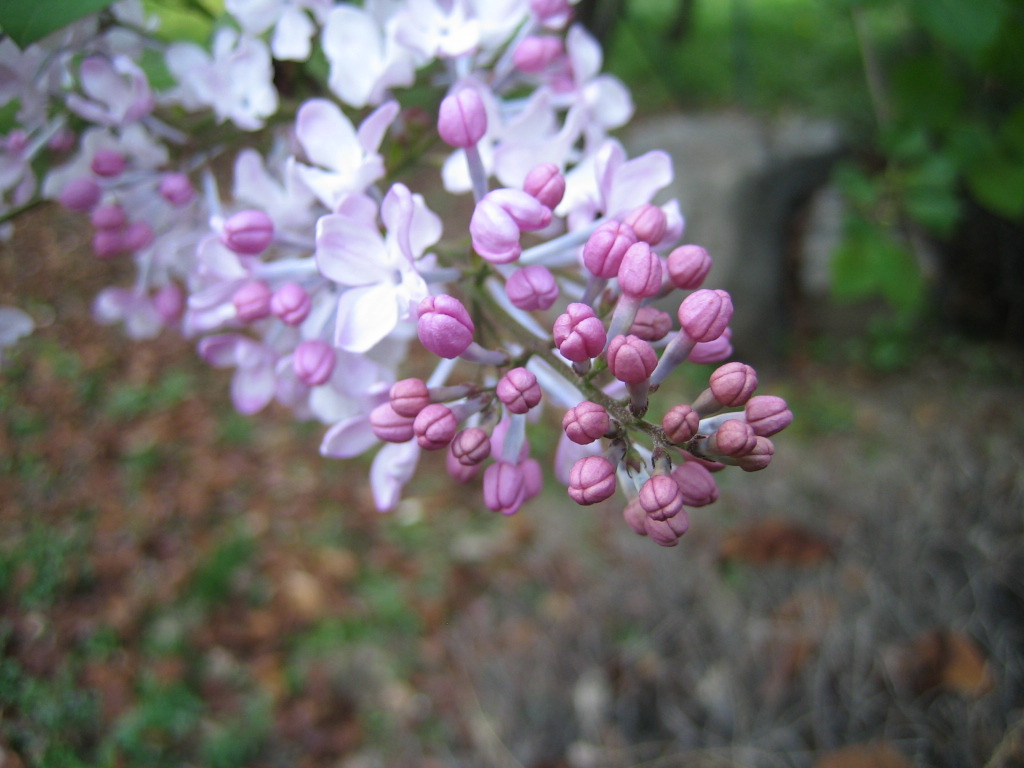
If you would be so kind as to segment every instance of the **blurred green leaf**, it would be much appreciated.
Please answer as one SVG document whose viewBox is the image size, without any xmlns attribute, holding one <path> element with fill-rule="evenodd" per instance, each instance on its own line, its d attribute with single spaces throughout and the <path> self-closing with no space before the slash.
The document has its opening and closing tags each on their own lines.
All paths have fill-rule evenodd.
<svg viewBox="0 0 1024 768">
<path fill-rule="evenodd" d="M 905 185 L 903 199 L 904 208 L 910 217 L 936 234 L 945 235 L 950 233 L 960 216 L 961 208 L 957 193 L 958 168 L 952 157 L 939 153 L 934 153 L 923 162 L 909 169 L 906 173 L 904 181 Z"/>
<path fill-rule="evenodd" d="M 832 259 L 833 293 L 839 300 L 855 300 L 881 296 L 889 305 L 902 312 L 911 313 L 918 308 L 923 297 L 923 281 L 913 255 L 886 230 L 859 216 L 851 215 L 847 221 L 843 240 Z"/>
<path fill-rule="evenodd" d="M 111 4 L 114 0 L 76 0 L 72 3 L 65 0 L 3 0 L 0 4 L 0 27 L 21 49 L 29 45 L 81 18 L 101 10 Z"/>
<path fill-rule="evenodd" d="M 1011 159 L 1001 154 L 994 154 L 966 168 L 965 176 L 968 186 L 971 192 L 982 205 L 1009 219 L 1016 219 L 1024 215 L 1024 161 Z"/>
<path fill-rule="evenodd" d="M 1007 11 L 1006 3 L 1001 0 L 912 0 L 912 10 L 924 27 L 942 43 L 972 61 L 977 62 L 996 39 Z"/>
<path fill-rule="evenodd" d="M 962 83 L 951 75 L 942 61 L 935 57 L 917 57 L 899 64 L 893 73 L 891 81 L 891 93 L 899 120 L 915 125 L 938 129 L 946 128 L 955 121 L 962 107 L 964 93 Z"/>
</svg>

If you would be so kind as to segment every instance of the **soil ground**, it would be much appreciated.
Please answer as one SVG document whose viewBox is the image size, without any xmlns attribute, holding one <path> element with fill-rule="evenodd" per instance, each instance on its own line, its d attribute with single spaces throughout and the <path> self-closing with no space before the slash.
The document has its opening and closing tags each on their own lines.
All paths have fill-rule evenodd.
<svg viewBox="0 0 1024 768">
<path fill-rule="evenodd" d="M 1024 706 L 1024 378 L 1020 355 L 960 342 L 885 376 L 842 363 L 784 361 L 761 374 L 762 390 L 788 397 L 797 422 L 777 439 L 774 463 L 761 474 L 723 473 L 718 503 L 692 512 L 691 530 L 675 549 L 662 549 L 628 531 L 615 503 L 580 509 L 554 484 L 511 519 L 484 512 L 478 488 L 447 483 L 439 462 L 426 461 L 400 509 L 385 517 L 373 511 L 366 480 L 368 461 L 335 462 L 317 455 L 322 426 L 297 424 L 280 408 L 246 419 L 230 410 L 228 372 L 207 369 L 188 342 L 171 334 L 137 343 L 90 320 L 91 297 L 108 282 L 128 281 L 128 270 L 86 257 L 78 228 L 63 215 L 43 210 L 0 251 L 0 303 L 26 308 L 39 324 L 0 372 L 0 765 L 333 767 L 410 766 L 607 766 L 983 766 L 1000 747 L 1013 759 L 1013 728 Z M 694 395 L 703 370 L 679 383 L 679 392 Z"/>
</svg>

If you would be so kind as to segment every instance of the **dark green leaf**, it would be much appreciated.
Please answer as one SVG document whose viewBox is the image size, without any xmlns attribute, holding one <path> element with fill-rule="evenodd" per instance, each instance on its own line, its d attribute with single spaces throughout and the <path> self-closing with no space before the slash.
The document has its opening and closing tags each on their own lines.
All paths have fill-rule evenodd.
<svg viewBox="0 0 1024 768">
<path fill-rule="evenodd" d="M 64 27 L 79 19 L 99 11 L 111 4 L 114 0 L 75 0 L 71 3 L 67 0 L 1 0 L 0 5 L 0 27 L 19 47 L 23 48 Z"/>
<path fill-rule="evenodd" d="M 1003 0 L 916 0 L 912 3 L 913 11 L 927 30 L 945 45 L 972 61 L 977 62 L 997 37 L 1007 9 Z"/>
<path fill-rule="evenodd" d="M 918 125 L 941 129 L 951 125 L 957 117 L 963 101 L 963 88 L 960 82 L 949 73 L 941 61 L 936 58 L 915 58 L 905 62 L 896 68 L 892 78 L 892 95 L 898 118 Z"/>
<path fill-rule="evenodd" d="M 982 205 L 1009 219 L 1017 219 L 1024 215 L 1024 160 L 1013 161 L 1008 158 L 996 155 L 975 164 L 966 169 L 966 179 L 971 192 Z"/>
</svg>

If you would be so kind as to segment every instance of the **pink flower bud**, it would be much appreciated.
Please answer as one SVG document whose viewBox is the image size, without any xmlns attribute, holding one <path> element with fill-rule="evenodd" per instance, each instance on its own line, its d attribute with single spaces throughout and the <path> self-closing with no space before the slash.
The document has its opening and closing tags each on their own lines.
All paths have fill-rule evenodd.
<svg viewBox="0 0 1024 768">
<path fill-rule="evenodd" d="M 645 306 L 638 309 L 629 332 L 634 335 L 646 341 L 653 342 L 661 340 L 668 334 L 672 327 L 672 319 L 670 315 L 652 306 Z"/>
<path fill-rule="evenodd" d="M 575 302 L 568 305 L 565 312 L 556 319 L 553 328 L 553 339 L 561 354 L 570 361 L 580 363 L 595 357 L 603 351 L 607 340 L 606 332 L 603 324 L 589 305 Z"/>
<path fill-rule="evenodd" d="M 524 503 L 538 495 L 543 487 L 543 471 L 539 463 L 536 459 L 528 458 L 519 465 L 523 475 L 524 489 Z"/>
<path fill-rule="evenodd" d="M 99 201 L 102 195 L 102 190 L 96 182 L 90 178 L 80 177 L 73 179 L 65 185 L 58 196 L 58 200 L 64 207 L 74 211 L 85 212 L 93 208 Z"/>
<path fill-rule="evenodd" d="M 179 320 L 185 307 L 185 298 L 181 289 L 174 283 L 167 283 L 154 294 L 153 301 L 155 309 L 164 321 L 169 323 Z"/>
<path fill-rule="evenodd" d="M 450 477 L 462 484 L 467 483 L 475 477 L 480 468 L 479 464 L 470 465 L 462 464 L 449 450 L 446 454 L 446 469 Z"/>
<path fill-rule="evenodd" d="M 440 137 L 450 146 L 463 148 L 475 145 L 485 135 L 487 128 L 487 115 L 483 101 L 478 91 L 470 87 L 464 87 L 445 97 L 441 102 L 437 126 Z"/>
<path fill-rule="evenodd" d="M 125 248 L 130 251 L 138 251 L 147 247 L 153 242 L 155 235 L 152 227 L 148 222 L 142 221 L 135 221 L 128 225 L 124 232 L 124 240 Z"/>
<path fill-rule="evenodd" d="M 793 419 L 793 415 L 785 400 L 775 396 L 763 395 L 750 398 L 745 405 L 745 419 L 757 435 L 767 437 L 777 433 L 789 425 Z"/>
<path fill-rule="evenodd" d="M 752 428 L 744 421 L 737 419 L 728 419 L 721 424 L 716 431 L 709 436 L 706 442 L 706 449 L 708 453 L 735 458 L 741 457 L 752 451 L 756 444 L 756 436 Z"/>
<path fill-rule="evenodd" d="M 496 395 L 510 412 L 521 414 L 526 413 L 540 402 L 542 395 L 541 388 L 534 374 L 524 367 L 518 367 L 510 370 L 500 379 L 496 387 Z"/>
<path fill-rule="evenodd" d="M 699 425 L 699 414 L 686 404 L 679 404 L 671 408 L 662 419 L 661 425 L 668 439 L 672 442 L 680 445 L 690 441 L 697 432 Z"/>
<path fill-rule="evenodd" d="M 653 475 L 642 486 L 639 493 L 639 498 L 641 506 L 650 517 L 656 520 L 665 520 L 674 516 L 683 508 L 682 496 L 677 482 L 669 475 Z"/>
<path fill-rule="evenodd" d="M 95 207 L 90 217 L 90 221 L 93 227 L 99 230 L 119 230 L 123 228 L 127 222 L 127 218 L 124 209 L 119 205 L 112 204 Z"/>
<path fill-rule="evenodd" d="M 566 412 L 562 420 L 562 426 L 565 433 L 572 442 L 582 445 L 590 444 L 607 434 L 610 428 L 610 418 L 606 410 L 599 404 L 589 401 L 584 401 Z"/>
<path fill-rule="evenodd" d="M 558 166 L 552 163 L 543 163 L 533 168 L 527 175 L 522 188 L 546 207 L 553 210 L 561 201 L 564 195 L 566 184 L 565 178 L 559 170 Z"/>
<path fill-rule="evenodd" d="M 337 356 L 333 347 L 325 341 L 318 339 L 302 341 L 295 349 L 292 359 L 293 369 L 298 379 L 309 387 L 322 385 L 328 381 L 333 373 L 336 364 Z"/>
<path fill-rule="evenodd" d="M 429 391 L 425 383 L 421 379 L 413 378 L 407 378 L 394 383 L 390 390 L 390 403 L 397 414 L 411 418 L 415 418 L 430 402 Z"/>
<path fill-rule="evenodd" d="M 558 286 L 551 272 L 545 267 L 541 265 L 530 265 L 517 270 L 508 277 L 505 288 L 510 301 L 515 306 L 526 311 L 546 310 L 552 306 L 559 294 Z"/>
<path fill-rule="evenodd" d="M 559 38 L 552 36 L 528 36 L 522 40 L 516 48 L 513 55 L 513 62 L 516 68 L 522 72 L 534 74 L 542 72 L 562 55 L 564 51 L 564 46 Z"/>
<path fill-rule="evenodd" d="M 641 240 L 627 248 L 620 264 L 617 274 L 618 281 L 623 294 L 633 298 L 646 298 L 654 296 L 660 292 L 662 285 L 662 268 L 660 258 L 652 252 L 649 244 Z"/>
<path fill-rule="evenodd" d="M 177 172 L 170 172 L 163 175 L 160 181 L 158 191 L 162 197 L 176 207 L 182 207 L 191 202 L 195 195 L 195 190 L 187 175 Z"/>
<path fill-rule="evenodd" d="M 722 335 L 712 341 L 694 344 L 688 358 L 692 362 L 698 364 L 709 364 L 721 362 L 731 356 L 733 352 L 733 348 L 731 344 L 731 329 L 726 328 Z"/>
<path fill-rule="evenodd" d="M 459 431 L 455 436 L 451 444 L 451 455 L 460 463 L 467 466 L 476 466 L 491 456 L 491 445 L 490 436 L 482 429 L 478 427 L 471 427 Z"/>
<path fill-rule="evenodd" d="M 274 235 L 274 224 L 268 215 L 262 211 L 256 210 L 245 210 L 231 216 L 224 222 L 220 240 L 234 252 L 245 255 L 257 255 L 268 247 Z"/>
<path fill-rule="evenodd" d="M 233 294 L 232 301 L 236 309 L 238 319 L 245 324 L 267 317 L 270 313 L 270 303 L 272 294 L 268 285 L 262 281 L 253 281 L 244 285 Z"/>
<path fill-rule="evenodd" d="M 677 288 L 684 290 L 693 290 L 699 288 L 705 279 L 712 265 L 712 260 L 708 253 L 703 247 L 692 244 L 676 247 L 669 255 L 667 261 L 669 275 L 672 282 Z"/>
<path fill-rule="evenodd" d="M 667 218 L 663 210 L 659 207 L 649 203 L 645 203 L 639 206 L 628 214 L 624 220 L 625 223 L 631 226 L 638 240 L 645 242 L 652 246 L 657 244 L 664 238 L 667 228 Z"/>
<path fill-rule="evenodd" d="M 684 505 L 695 507 L 706 506 L 716 501 L 719 493 L 717 485 L 711 472 L 705 467 L 694 461 L 688 461 L 672 469 L 672 476 L 678 484 Z"/>
<path fill-rule="evenodd" d="M 296 326 L 302 323 L 308 316 L 312 306 L 311 299 L 303 287 L 295 283 L 286 283 L 273 293 L 270 302 L 270 311 L 287 325 Z"/>
<path fill-rule="evenodd" d="M 749 472 L 762 470 L 768 466 L 774 453 L 774 446 L 772 442 L 769 438 L 758 435 L 756 438 L 756 444 L 748 453 L 736 459 L 737 465 L 743 470 Z"/>
<path fill-rule="evenodd" d="M 67 128 L 64 128 L 57 131 L 50 139 L 47 143 L 47 146 L 50 151 L 60 154 L 70 151 L 75 145 L 77 137 L 73 131 Z"/>
<path fill-rule="evenodd" d="M 123 173 L 127 166 L 127 162 L 124 155 L 114 150 L 106 149 L 100 149 L 96 151 L 90 164 L 90 168 L 95 175 L 105 178 L 112 178 L 118 176 Z"/>
<path fill-rule="evenodd" d="M 513 514 L 519 509 L 525 498 L 526 488 L 522 469 L 517 465 L 502 460 L 489 466 L 484 472 L 483 483 L 484 502 L 488 509 L 508 515 Z"/>
<path fill-rule="evenodd" d="M 519 241 L 521 231 L 531 231 L 541 229 L 550 224 L 552 215 L 551 210 L 525 191 L 508 188 L 502 188 L 487 193 L 477 204 L 472 215 L 469 227 L 474 250 L 482 257 L 493 263 L 502 264 L 515 261 L 521 252 Z"/>
<path fill-rule="evenodd" d="M 645 522 L 647 515 L 640 503 L 639 498 L 637 497 L 629 501 L 623 510 L 623 516 L 628 525 L 637 534 L 643 536 L 648 536 L 645 527 Z"/>
<path fill-rule="evenodd" d="M 446 294 L 442 294 L 435 296 L 429 296 L 422 300 L 418 308 L 418 335 L 421 342 L 429 351 L 443 358 L 450 359 L 457 357 L 465 351 L 473 341 L 475 327 L 468 312 L 459 300 Z"/>
<path fill-rule="evenodd" d="M 92 249 L 95 255 L 101 259 L 110 259 L 126 251 L 123 233 L 119 230 L 108 230 L 104 229 L 95 232 L 92 239 Z"/>
<path fill-rule="evenodd" d="M 589 505 L 603 501 L 608 498 L 614 493 L 616 485 L 615 468 L 610 461 L 602 456 L 587 456 L 575 462 L 570 471 L 568 493 L 575 502 L 581 505 Z"/>
<path fill-rule="evenodd" d="M 389 402 L 385 402 L 373 409 L 370 414 L 369 419 L 374 434 L 380 439 L 387 442 L 402 443 L 409 441 L 414 437 L 413 419 L 396 413 Z"/>
<path fill-rule="evenodd" d="M 413 430 L 419 445 L 426 450 L 439 450 L 448 446 L 451 442 L 458 428 L 458 421 L 451 409 L 444 405 L 435 403 L 427 405 L 416 415 L 413 425 Z"/>
<path fill-rule="evenodd" d="M 585 266 L 595 277 L 609 279 L 617 276 L 621 262 L 628 248 L 637 242 L 637 238 L 630 225 L 614 221 L 610 221 L 601 225 L 591 234 L 583 248 L 583 260 Z"/>
<path fill-rule="evenodd" d="M 729 407 L 737 407 L 743 405 L 749 400 L 756 388 L 758 383 L 755 370 L 751 366 L 738 362 L 732 362 L 721 366 L 712 373 L 709 379 L 710 388 L 716 400 L 724 406 Z"/>
<path fill-rule="evenodd" d="M 676 546 L 680 537 L 689 529 L 689 518 L 685 509 L 681 509 L 677 514 L 664 520 L 657 520 L 648 515 L 644 521 L 644 528 L 647 535 L 657 544 L 667 547 Z"/>
<path fill-rule="evenodd" d="M 732 318 L 733 308 L 730 295 L 722 290 L 700 289 L 687 296 L 680 305 L 678 312 L 678 319 L 683 328 L 691 339 L 697 342 L 709 342 L 721 336 Z"/>
<path fill-rule="evenodd" d="M 607 353 L 608 368 L 616 378 L 628 384 L 637 384 L 646 380 L 654 370 L 658 361 L 656 352 L 649 343 L 633 335 L 618 335 L 609 342 Z"/>
</svg>

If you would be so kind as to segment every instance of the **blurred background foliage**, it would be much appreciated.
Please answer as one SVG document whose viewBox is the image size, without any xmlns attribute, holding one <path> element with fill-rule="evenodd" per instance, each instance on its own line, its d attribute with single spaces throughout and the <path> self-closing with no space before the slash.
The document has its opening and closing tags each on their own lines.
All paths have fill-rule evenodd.
<svg viewBox="0 0 1024 768">
<path fill-rule="evenodd" d="M 870 329 L 883 344 L 898 340 L 904 353 L 918 340 L 923 325 L 987 338 L 1024 342 L 1024 4 L 1019 0 L 596 0 L 582 5 L 584 19 L 607 42 L 607 66 L 633 86 L 640 110 L 736 109 L 768 115 L 791 111 L 839 121 L 847 142 L 846 152 L 831 174 L 846 203 L 842 240 L 831 259 L 832 294 L 840 302 L 881 298 L 888 309 Z"/>
</svg>

